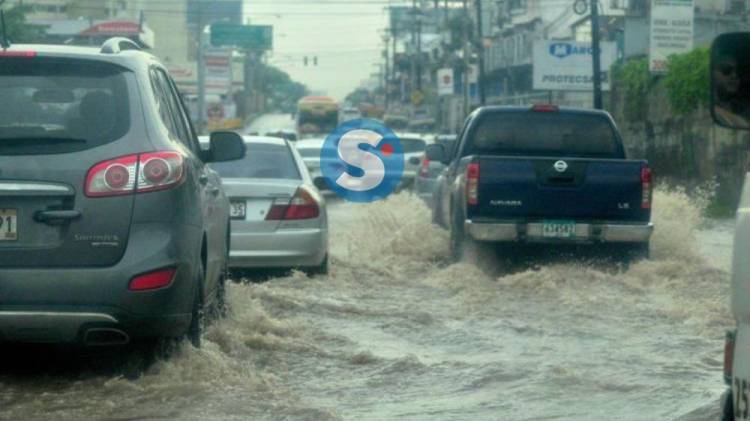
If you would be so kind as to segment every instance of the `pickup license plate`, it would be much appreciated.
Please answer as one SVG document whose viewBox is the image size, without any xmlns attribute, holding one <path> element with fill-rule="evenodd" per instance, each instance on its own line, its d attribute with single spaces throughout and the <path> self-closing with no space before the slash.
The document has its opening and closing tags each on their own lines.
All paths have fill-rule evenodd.
<svg viewBox="0 0 750 421">
<path fill-rule="evenodd" d="M 0 209 L 0 241 L 18 241 L 17 210 L 15 209 Z"/>
<path fill-rule="evenodd" d="M 564 239 L 569 238 L 574 238 L 576 233 L 576 226 L 575 222 L 571 221 L 544 221 L 542 229 L 543 233 L 543 237 L 548 238 L 560 238 Z"/>
<path fill-rule="evenodd" d="M 240 201 L 234 202 L 234 201 L 230 203 L 230 215 L 231 219 L 242 220 L 246 219 L 247 206 L 246 202 Z"/>
</svg>

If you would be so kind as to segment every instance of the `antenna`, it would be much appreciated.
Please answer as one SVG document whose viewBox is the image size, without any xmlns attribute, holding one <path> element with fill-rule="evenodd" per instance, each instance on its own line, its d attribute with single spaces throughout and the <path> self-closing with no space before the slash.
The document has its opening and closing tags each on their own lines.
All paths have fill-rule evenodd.
<svg viewBox="0 0 750 421">
<path fill-rule="evenodd" d="M 0 24 L 2 28 L 0 40 L 0 45 L 3 49 L 7 49 L 11 46 L 7 36 L 6 24 L 4 11 L 1 8 L 5 1 L 6 0 L 0 0 Z"/>
</svg>

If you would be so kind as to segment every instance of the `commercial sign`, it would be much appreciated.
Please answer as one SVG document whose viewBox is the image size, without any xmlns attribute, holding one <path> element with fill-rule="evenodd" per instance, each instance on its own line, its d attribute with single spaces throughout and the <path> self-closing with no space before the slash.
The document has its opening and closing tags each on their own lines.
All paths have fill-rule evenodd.
<svg viewBox="0 0 750 421">
<path fill-rule="evenodd" d="M 693 49 L 694 29 L 694 0 L 652 0 L 650 36 L 650 46 L 649 67 L 652 73 L 665 73 L 667 69 L 667 62 L 670 55 L 689 52 Z"/>
<path fill-rule="evenodd" d="M 438 70 L 437 74 L 438 82 L 438 95 L 443 96 L 448 95 L 452 95 L 454 92 L 454 87 L 455 83 L 454 78 L 454 72 L 452 68 L 444 68 Z"/>
<path fill-rule="evenodd" d="M 593 49 L 590 42 L 576 42 L 543 40 L 534 42 L 533 55 L 533 89 L 540 90 L 587 91 L 593 91 Z M 600 58 L 602 73 L 602 90 L 609 90 L 610 86 L 609 70 L 616 60 L 617 56 L 616 44 L 612 42 L 602 42 Z"/>
<path fill-rule="evenodd" d="M 232 54 L 231 50 L 225 49 L 208 49 L 204 54 L 206 94 L 223 95 L 229 93 L 232 83 Z"/>
</svg>

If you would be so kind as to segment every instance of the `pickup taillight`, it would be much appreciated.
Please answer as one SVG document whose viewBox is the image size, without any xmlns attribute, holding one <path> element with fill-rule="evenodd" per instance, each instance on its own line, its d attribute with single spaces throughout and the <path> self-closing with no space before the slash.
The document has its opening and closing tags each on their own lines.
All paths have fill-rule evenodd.
<svg viewBox="0 0 750 421">
<path fill-rule="evenodd" d="M 724 357 L 723 373 L 725 382 L 730 385 L 732 381 L 733 365 L 735 345 L 736 335 L 736 331 L 728 331 L 725 338 Z"/>
<path fill-rule="evenodd" d="M 651 209 L 652 204 L 653 190 L 653 177 L 652 170 L 648 166 L 644 166 L 641 171 L 642 193 L 642 209 Z"/>
<path fill-rule="evenodd" d="M 479 204 L 479 187 L 480 169 L 480 165 L 478 162 L 474 162 L 467 165 L 466 176 L 466 194 L 467 204 L 471 206 L 475 206 Z"/>
</svg>

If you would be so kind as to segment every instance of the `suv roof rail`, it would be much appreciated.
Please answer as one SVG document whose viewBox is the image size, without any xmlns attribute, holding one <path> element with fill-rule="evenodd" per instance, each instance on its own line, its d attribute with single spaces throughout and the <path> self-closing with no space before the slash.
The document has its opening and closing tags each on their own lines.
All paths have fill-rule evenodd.
<svg viewBox="0 0 750 421">
<path fill-rule="evenodd" d="M 116 38 L 111 38 L 104 42 L 101 48 L 101 53 L 106 54 L 118 54 L 123 51 L 132 50 L 142 51 L 141 47 L 135 42 L 130 39 L 122 37 L 114 37 Z"/>
</svg>

